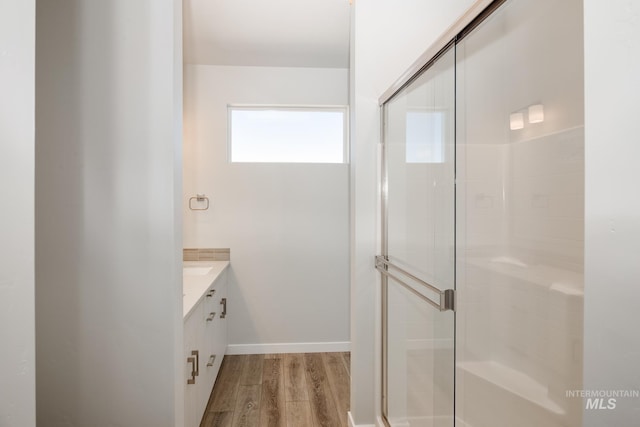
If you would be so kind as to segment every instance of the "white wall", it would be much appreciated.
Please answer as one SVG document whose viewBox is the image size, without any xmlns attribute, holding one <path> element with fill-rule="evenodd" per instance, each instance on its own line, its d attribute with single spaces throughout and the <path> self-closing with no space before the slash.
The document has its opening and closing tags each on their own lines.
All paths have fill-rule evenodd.
<svg viewBox="0 0 640 427">
<path fill-rule="evenodd" d="M 354 124 L 352 128 L 351 213 L 352 232 L 351 241 L 351 302 L 352 379 L 351 412 L 355 424 L 369 424 L 374 422 L 374 414 L 379 413 L 379 362 L 375 357 L 379 353 L 377 329 L 379 302 L 378 275 L 374 269 L 374 256 L 378 251 L 378 175 L 379 114 L 378 99 L 389 86 L 404 73 L 421 54 L 451 25 L 474 4 L 482 1 L 466 0 L 445 1 L 439 0 L 406 0 L 398 1 L 372 0 L 354 2 L 352 13 L 352 26 L 351 65 L 353 69 L 351 80 L 351 104 Z"/>
<path fill-rule="evenodd" d="M 628 0 L 614 0 L 605 3 L 597 0 L 584 0 L 585 32 L 586 208 L 585 236 L 586 240 L 585 327 L 585 389 L 606 390 L 637 389 L 640 382 L 640 371 L 637 364 L 640 359 L 640 342 L 638 336 L 640 289 L 638 282 L 640 275 L 640 203 L 638 192 L 639 173 L 636 160 L 640 157 L 638 109 L 637 101 L 640 97 L 640 3 Z M 616 410 L 586 410 L 584 415 L 585 427 L 634 425 L 640 417 L 640 401 L 636 399 L 618 399 Z"/>
<path fill-rule="evenodd" d="M 0 209 L 2 220 L 0 225 L 0 341 L 2 348 L 0 352 L 0 425 L 8 427 L 35 427 L 35 378 L 34 281 L 34 129 L 35 86 L 34 82 L 35 64 L 35 0 L 0 0 L 0 170 Z"/>
<path fill-rule="evenodd" d="M 229 164 L 227 148 L 227 104 L 347 105 L 347 69 L 236 67 L 187 65 L 185 69 L 185 112 L 184 247 L 231 248 L 231 263 L 229 293 L 229 353 L 252 352 L 311 351 L 347 349 L 349 340 L 348 229 L 348 164 Z M 188 210 L 188 198 L 203 192 L 210 197 L 211 205 L 208 211 Z M 317 347 L 303 343 L 318 343 Z"/>
<path fill-rule="evenodd" d="M 65 1 L 41 1 L 37 3 L 36 135 L 36 258 L 37 424 L 81 426 L 134 425 L 181 426 L 183 398 L 181 253 L 182 243 L 181 210 L 181 0 L 111 1 L 69 0 Z"/>
</svg>

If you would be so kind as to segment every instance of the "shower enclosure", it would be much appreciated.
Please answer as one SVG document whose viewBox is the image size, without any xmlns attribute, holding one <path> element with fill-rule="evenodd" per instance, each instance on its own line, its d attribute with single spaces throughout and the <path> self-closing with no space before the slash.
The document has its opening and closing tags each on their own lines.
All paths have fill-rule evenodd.
<svg viewBox="0 0 640 427">
<path fill-rule="evenodd" d="M 583 401 L 571 392 L 582 388 L 584 175 L 582 0 L 498 0 L 440 49 L 410 80 L 381 100 L 383 117 L 382 252 L 375 263 L 382 276 L 383 318 L 382 413 L 388 426 L 537 427 L 580 427 Z"/>
</svg>

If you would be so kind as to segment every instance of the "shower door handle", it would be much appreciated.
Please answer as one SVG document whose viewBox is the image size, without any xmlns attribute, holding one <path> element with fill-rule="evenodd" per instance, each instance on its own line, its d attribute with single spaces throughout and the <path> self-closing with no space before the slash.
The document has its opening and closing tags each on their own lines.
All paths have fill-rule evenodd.
<svg viewBox="0 0 640 427">
<path fill-rule="evenodd" d="M 446 311 L 448 310 L 455 311 L 455 291 L 452 289 L 442 290 L 421 279 L 388 261 L 386 257 L 382 256 L 376 256 L 375 261 L 376 269 L 386 276 L 391 278 L 423 300 L 436 308 L 440 311 Z M 412 281 L 428 289 L 439 296 L 439 300 L 436 301 L 419 292 L 413 287 L 408 284 L 407 281 Z M 398 273 L 396 274 L 390 271 L 393 270 Z M 404 278 L 398 277 L 403 276 Z"/>
</svg>

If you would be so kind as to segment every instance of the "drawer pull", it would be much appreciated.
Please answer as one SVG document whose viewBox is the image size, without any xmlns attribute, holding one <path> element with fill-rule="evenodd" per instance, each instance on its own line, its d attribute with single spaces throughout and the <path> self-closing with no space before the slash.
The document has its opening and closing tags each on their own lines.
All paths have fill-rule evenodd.
<svg viewBox="0 0 640 427">
<path fill-rule="evenodd" d="M 223 305 L 223 310 L 221 314 L 220 313 L 220 318 L 226 318 L 227 310 L 227 300 L 226 298 L 222 298 L 220 304 Z"/>
<path fill-rule="evenodd" d="M 216 355 L 211 355 L 207 364 L 208 367 L 212 367 L 214 364 L 216 357 Z"/>
<path fill-rule="evenodd" d="M 211 312 L 209 316 L 206 319 L 206 321 L 213 321 L 215 317 L 216 313 L 217 312 Z"/>
<path fill-rule="evenodd" d="M 210 290 L 206 295 L 206 297 L 211 297 L 215 294 L 216 290 L 214 289 L 215 290 Z"/>
<path fill-rule="evenodd" d="M 199 351 L 197 350 L 195 350 L 190 353 L 194 356 L 195 356 L 195 371 L 194 369 L 195 376 L 199 376 Z"/>
<path fill-rule="evenodd" d="M 188 357 L 187 359 L 187 363 L 191 363 L 192 365 L 191 378 L 187 380 L 187 384 L 195 384 L 196 368 L 195 369 L 196 363 L 196 359 L 193 357 Z"/>
</svg>

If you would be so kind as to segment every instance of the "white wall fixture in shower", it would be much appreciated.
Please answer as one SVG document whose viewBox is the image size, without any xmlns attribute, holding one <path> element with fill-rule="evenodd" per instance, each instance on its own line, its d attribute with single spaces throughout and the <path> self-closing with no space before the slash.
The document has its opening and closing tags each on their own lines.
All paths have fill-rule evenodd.
<svg viewBox="0 0 640 427">
<path fill-rule="evenodd" d="M 519 130 L 524 128 L 524 116 L 522 112 L 518 112 L 510 114 L 510 129 L 513 130 Z"/>
<path fill-rule="evenodd" d="M 542 104 L 535 104 L 537 105 L 532 105 L 528 107 L 528 120 L 530 124 L 540 123 L 544 121 L 544 108 Z"/>
</svg>

